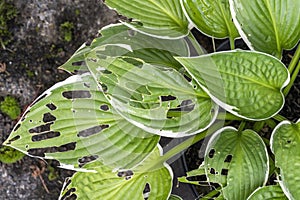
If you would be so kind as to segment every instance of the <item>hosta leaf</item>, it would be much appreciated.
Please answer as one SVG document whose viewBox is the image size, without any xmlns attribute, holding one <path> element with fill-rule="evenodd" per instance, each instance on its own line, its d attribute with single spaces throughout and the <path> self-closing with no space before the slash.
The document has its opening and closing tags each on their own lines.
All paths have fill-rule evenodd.
<svg viewBox="0 0 300 200">
<path fill-rule="evenodd" d="M 115 112 L 98 87 L 96 83 L 89 73 L 81 75 L 74 75 L 62 82 L 58 83 L 49 89 L 38 98 L 33 105 L 28 108 L 4 144 L 10 146 L 30 155 L 36 156 L 40 156 L 47 159 L 57 159 L 63 167 L 79 168 L 87 162 L 97 159 L 104 164 L 116 167 L 127 167 L 134 166 L 145 158 L 156 146 L 159 139 L 157 136 L 152 135 L 133 125 L 124 119 Z"/>
<path fill-rule="evenodd" d="M 229 0 L 234 22 L 243 38 L 251 49 L 253 49 L 271 54 L 281 59 L 282 51 L 284 49 L 291 49 L 296 45 L 300 38 L 300 14 L 299 10 L 300 4 L 299 0 L 250 0 Z"/>
<path fill-rule="evenodd" d="M 121 200 L 127 199 L 138 200 L 144 200 L 145 196 L 149 200 L 155 200 L 159 199 L 164 200 L 168 199 L 171 191 L 173 174 L 171 168 L 166 163 L 157 165 L 156 168 L 147 168 L 152 164 L 156 162 L 159 158 L 161 149 L 156 148 L 153 153 L 151 153 L 149 157 L 138 166 L 136 168 L 117 171 L 113 168 L 108 167 L 98 162 L 87 164 L 88 169 L 94 169 L 96 172 L 78 172 L 67 182 L 68 184 L 64 189 L 61 195 L 61 200 L 69 199 L 68 197 L 74 195 L 78 197 L 74 199 L 82 199 Z"/>
<path fill-rule="evenodd" d="M 299 168 L 300 164 L 300 121 L 296 123 L 292 123 L 288 121 L 283 121 L 275 128 L 272 134 L 271 139 L 271 149 L 275 156 L 275 164 L 280 170 L 280 176 L 281 180 L 279 182 L 284 192 L 289 199 L 298 199 L 300 196 L 300 187 L 299 182 L 300 176 L 300 172 Z"/>
<path fill-rule="evenodd" d="M 232 19 L 229 7 L 229 0 L 182 0 L 182 4 L 187 14 L 187 16 L 198 29 L 205 34 L 215 38 L 224 38 L 228 37 L 235 38 L 239 36 L 239 34 L 232 20 Z"/>
<path fill-rule="evenodd" d="M 118 24 L 104 27 L 100 32 L 101 36 L 93 40 L 90 46 L 84 45 L 78 49 L 66 63 L 59 68 L 74 73 L 78 71 L 87 71 L 87 67 L 85 63 L 85 55 L 93 51 L 101 51 L 101 53 L 110 56 L 129 56 L 142 59 L 148 63 L 152 63 L 171 67 L 177 69 L 181 68 L 181 65 L 175 60 L 173 56 L 189 56 L 189 50 L 187 44 L 183 38 L 170 41 L 171 40 L 166 40 L 152 37 L 142 34 L 132 30 L 124 25 Z"/>
<path fill-rule="evenodd" d="M 217 105 L 212 102 L 208 95 L 193 81 L 189 82 L 185 79 L 183 75 L 173 69 L 164 67 L 160 67 L 144 63 L 138 60 L 125 58 L 112 58 L 102 59 L 96 54 L 90 53 L 87 58 L 87 65 L 101 87 L 105 90 L 105 93 L 112 106 L 117 110 L 119 114 L 135 125 L 149 132 L 169 137 L 180 137 L 198 133 L 207 128 L 214 120 L 218 110 Z"/>
<path fill-rule="evenodd" d="M 223 52 L 204 55 L 198 57 L 186 58 L 177 58 L 177 60 L 183 64 L 186 69 L 190 74 L 215 101 L 226 110 L 240 117 L 253 120 L 262 120 L 273 116 L 280 111 L 284 103 L 284 97 L 282 93 L 282 88 L 288 84 L 289 80 L 289 74 L 286 68 L 280 61 L 273 57 L 263 53 L 250 51 L 236 50 L 234 51 Z"/>
<path fill-rule="evenodd" d="M 133 18 L 139 23 L 128 23 L 127 25 L 143 33 L 163 38 L 177 38 L 182 37 L 188 34 L 188 22 L 181 8 L 180 0 L 142 0 L 144 1 L 137 0 L 133 0 L 129 1 L 125 0 L 106 0 L 105 3 L 109 6 L 117 10 L 121 14 L 127 16 L 125 17 Z"/>
<path fill-rule="evenodd" d="M 222 186 L 222 192 L 225 199 L 237 199 L 241 200 L 245 199 L 257 188 L 264 185 L 268 178 L 268 173 L 269 169 L 268 164 L 268 157 L 267 150 L 260 136 L 252 130 L 247 130 L 240 132 L 232 127 L 224 127 L 213 135 L 208 144 L 205 154 L 204 162 L 201 167 L 202 167 L 206 170 L 208 181 L 217 183 Z"/>
<path fill-rule="evenodd" d="M 266 186 L 259 188 L 252 193 L 247 200 L 288 200 L 288 199 L 283 192 L 280 186 L 278 185 L 274 185 L 270 186 Z"/>
</svg>

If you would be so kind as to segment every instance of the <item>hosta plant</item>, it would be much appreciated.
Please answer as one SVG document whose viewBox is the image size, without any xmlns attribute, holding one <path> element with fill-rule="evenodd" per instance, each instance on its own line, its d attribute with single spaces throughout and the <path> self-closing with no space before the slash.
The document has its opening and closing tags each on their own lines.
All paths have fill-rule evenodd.
<svg viewBox="0 0 300 200">
<path fill-rule="evenodd" d="M 187 176 L 178 178 L 180 182 L 202 185 L 214 185 L 204 199 L 299 199 L 300 157 L 300 122 L 293 122 L 278 114 L 284 105 L 286 96 L 293 84 L 299 71 L 300 48 L 296 49 L 291 61 L 282 63 L 283 50 L 290 50 L 296 46 L 300 38 L 300 25 L 299 0 L 144 0 L 105 0 L 106 4 L 130 20 L 105 27 L 100 31 L 101 36 L 88 45 L 81 46 L 67 62 L 60 67 L 72 75 L 64 81 L 56 84 L 36 99 L 23 115 L 4 144 L 31 156 L 58 160 L 62 168 L 76 170 L 75 174 L 66 181 L 59 199 L 182 199 L 171 193 L 174 176 L 169 165 L 171 158 L 198 141 L 206 140 L 204 159 L 199 169 L 187 172 Z M 230 41 L 230 50 L 211 53 L 207 53 L 193 35 L 197 30 L 212 38 L 226 39 Z M 183 142 L 167 150 L 160 145 L 161 137 L 176 138 L 184 138 Z M 235 49 L 235 41 L 240 37 L 248 46 L 249 50 Z M 190 177 L 203 177 L 199 181 Z"/>
</svg>

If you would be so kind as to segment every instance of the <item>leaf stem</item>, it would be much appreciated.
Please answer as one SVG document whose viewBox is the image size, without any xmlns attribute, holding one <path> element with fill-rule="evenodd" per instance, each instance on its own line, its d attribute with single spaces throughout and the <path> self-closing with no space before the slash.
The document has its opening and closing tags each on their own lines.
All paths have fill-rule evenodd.
<svg viewBox="0 0 300 200">
<path fill-rule="evenodd" d="M 287 95 L 291 89 L 296 79 L 300 69 L 300 62 L 298 62 L 298 64 L 296 68 L 293 72 L 291 76 L 291 78 L 290 82 L 286 88 L 284 88 L 283 93 L 286 97 Z"/>
<path fill-rule="evenodd" d="M 238 132 L 241 133 L 244 129 L 246 125 L 246 121 L 242 121 L 240 125 L 239 124 Z"/>
<path fill-rule="evenodd" d="M 206 137 L 212 134 L 219 129 L 223 127 L 224 123 L 223 120 L 212 125 L 209 129 L 194 136 L 189 138 L 171 149 L 162 156 L 151 166 L 149 166 L 149 169 L 152 169 L 156 167 L 157 166 L 162 166 L 160 165 L 186 149 L 196 143 L 200 141 Z"/>
<path fill-rule="evenodd" d="M 281 122 L 287 120 L 285 117 L 279 114 L 276 115 L 272 118 L 275 119 L 277 121 Z"/>
<path fill-rule="evenodd" d="M 300 56 L 300 46 L 299 44 L 294 55 L 288 67 L 289 72 L 292 74 L 294 70 L 294 69 L 296 66 L 299 60 Z"/>
<path fill-rule="evenodd" d="M 190 30 L 190 33 L 188 35 L 189 40 L 191 43 L 193 47 L 196 51 L 198 54 L 198 55 L 202 55 L 205 54 L 205 53 L 200 45 Z"/>
<path fill-rule="evenodd" d="M 291 79 L 290 82 L 286 88 L 284 88 L 283 93 L 286 97 L 292 87 L 296 79 L 300 69 L 300 61 L 299 63 L 300 55 L 300 46 L 299 44 L 294 55 L 288 67 L 288 69 L 291 75 Z"/>
<path fill-rule="evenodd" d="M 235 48 L 235 39 L 233 37 L 229 37 L 230 45 L 231 50 L 234 50 Z"/>
<path fill-rule="evenodd" d="M 218 120 L 228 120 L 232 121 L 235 120 L 240 121 L 243 119 L 239 117 L 232 114 L 228 112 L 220 112 L 217 117 Z"/>
</svg>

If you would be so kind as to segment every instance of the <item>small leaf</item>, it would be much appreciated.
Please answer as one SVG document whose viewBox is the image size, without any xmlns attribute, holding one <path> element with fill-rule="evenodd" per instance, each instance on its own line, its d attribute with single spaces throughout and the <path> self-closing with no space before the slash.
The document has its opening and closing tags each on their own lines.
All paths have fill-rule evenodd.
<svg viewBox="0 0 300 200">
<path fill-rule="evenodd" d="M 281 59 L 283 49 L 292 49 L 298 42 L 300 38 L 300 14 L 299 10 L 300 4 L 300 0 L 229 0 L 234 22 L 238 29 L 240 34 L 251 49 L 253 49 L 271 54 Z"/>
<path fill-rule="evenodd" d="M 171 195 L 168 200 L 184 200 L 182 198 L 176 195 L 171 194 Z"/>
<path fill-rule="evenodd" d="M 141 59 L 148 63 L 150 63 L 167 66 L 172 68 L 179 69 L 183 67 L 172 56 L 189 56 L 189 50 L 186 42 L 183 38 L 174 40 L 167 40 L 156 38 L 151 37 L 137 32 L 121 24 L 117 24 L 104 27 L 100 32 L 101 36 L 93 40 L 90 46 L 84 45 L 77 50 L 67 62 L 60 67 L 60 68 L 72 73 L 75 73 L 79 71 L 88 71 L 85 61 L 85 55 L 94 51 L 102 54 L 108 56 L 128 56 Z"/>
<path fill-rule="evenodd" d="M 189 58 L 177 58 L 178 61 L 185 67 L 188 72 L 202 87 L 210 96 L 218 104 L 228 111 L 237 116 L 252 120 L 263 120 L 271 117 L 280 111 L 284 103 L 284 96 L 281 89 L 289 83 L 289 74 L 285 66 L 276 58 L 263 53 L 250 51 L 238 50 L 232 51 L 215 53 Z"/>
<path fill-rule="evenodd" d="M 242 132 L 237 131 L 234 127 L 224 127 L 214 134 L 210 140 L 206 149 L 204 161 L 201 167 L 206 170 L 208 181 L 220 184 L 222 187 L 222 193 L 225 199 L 237 199 L 241 200 L 245 199 L 257 188 L 264 185 L 268 178 L 268 156 L 266 147 L 260 136 L 252 130 L 246 130 Z"/>
<path fill-rule="evenodd" d="M 247 200 L 288 200 L 288 199 L 284 194 L 280 186 L 278 185 L 273 185 L 271 186 L 266 186 L 259 188 L 252 193 L 248 198 Z"/>
<path fill-rule="evenodd" d="M 275 163 L 276 167 L 280 168 L 280 180 L 279 182 L 286 196 L 290 199 L 298 199 L 300 195 L 300 187 L 299 182 L 300 172 L 299 168 L 300 164 L 300 120 L 296 123 L 292 123 L 288 121 L 283 121 L 275 128 L 272 134 L 271 139 L 271 149 L 275 156 Z"/>
<path fill-rule="evenodd" d="M 162 152 L 162 148 L 155 148 L 155 150 L 139 165 L 136 168 L 120 170 L 117 171 L 113 168 L 108 167 L 98 162 L 94 162 L 87 165 L 87 169 L 94 169 L 94 172 L 78 172 L 67 182 L 68 184 L 63 190 L 60 199 L 64 200 L 69 196 L 75 195 L 78 199 L 82 199 L 121 200 L 125 199 L 140 200 L 144 200 L 145 197 L 149 200 L 166 199 L 170 196 L 172 185 L 173 174 L 171 168 L 166 163 L 162 164 L 157 164 L 156 168 L 151 169 L 149 165 L 154 164 L 158 160 Z"/>
<path fill-rule="evenodd" d="M 238 38 L 239 34 L 232 20 L 232 19 L 229 7 L 229 1 L 225 0 L 182 0 L 183 7 L 184 7 L 188 17 L 193 23 L 197 28 L 205 34 L 215 38 L 219 38 L 219 39 L 228 37 L 233 38 Z"/>
<path fill-rule="evenodd" d="M 135 125 L 149 132 L 160 135 L 170 137 L 181 137 L 198 133 L 206 129 L 214 120 L 218 111 L 218 107 L 200 87 L 193 81 L 189 82 L 185 77 L 174 69 L 151 65 L 135 59 L 129 59 L 125 57 L 121 58 L 108 58 L 104 60 L 96 54 L 91 54 L 87 56 L 87 64 L 91 72 L 95 78 L 105 90 L 105 94 L 111 104 L 120 115 Z"/>
<path fill-rule="evenodd" d="M 135 23 L 126 24 L 131 27 L 143 33 L 163 38 L 177 38 L 182 37 L 188 34 L 188 22 L 181 8 L 180 0 L 142 0 L 144 1 L 137 0 L 133 0 L 129 1 L 125 0 L 106 0 L 105 3 L 109 6 L 117 10 L 121 14 L 127 16 L 125 17 L 133 18 L 140 23 Z"/>
<path fill-rule="evenodd" d="M 57 159 L 63 167 L 80 169 L 85 164 L 94 160 L 99 160 L 104 164 L 113 166 L 117 168 L 134 166 L 143 160 L 157 145 L 159 137 L 148 133 L 130 123 L 124 119 L 115 112 L 98 87 L 96 83 L 89 73 L 81 75 L 74 75 L 62 82 L 56 84 L 41 95 L 25 112 L 4 144 L 12 147 L 32 156 L 39 156 L 48 159 Z"/>
</svg>

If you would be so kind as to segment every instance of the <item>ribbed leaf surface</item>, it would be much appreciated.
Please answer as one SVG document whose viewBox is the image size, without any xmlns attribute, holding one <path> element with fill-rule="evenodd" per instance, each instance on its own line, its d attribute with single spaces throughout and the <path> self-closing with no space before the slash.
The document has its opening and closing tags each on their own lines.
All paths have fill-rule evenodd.
<svg viewBox="0 0 300 200">
<path fill-rule="evenodd" d="M 106 0 L 105 3 L 112 8 L 116 9 L 120 13 L 125 16 L 136 20 L 140 23 L 133 24 L 135 23 L 127 24 L 141 32 L 155 36 L 159 37 L 168 38 L 177 38 L 182 37 L 188 34 L 188 22 L 181 8 L 180 0 L 142 0 L 144 1 L 136 0 L 130 0 L 132 1 L 124 0 Z"/>
<path fill-rule="evenodd" d="M 10 146 L 30 155 L 43 157 L 49 159 L 57 159 L 63 167 L 70 168 L 79 168 L 88 162 L 96 159 L 107 165 L 118 167 L 128 167 L 133 166 L 141 161 L 156 147 L 159 137 L 148 133 L 130 123 L 124 119 L 115 112 L 98 87 L 91 75 L 87 73 L 83 75 L 75 75 L 62 82 L 58 83 L 49 89 L 38 98 L 33 105 L 28 108 L 4 144 Z"/>
<path fill-rule="evenodd" d="M 84 45 L 77 50 L 67 62 L 60 67 L 60 68 L 72 73 L 75 73 L 79 71 L 88 71 L 85 61 L 87 53 L 101 51 L 101 54 L 109 56 L 128 56 L 142 59 L 146 62 L 166 66 L 177 69 L 181 68 L 181 65 L 175 60 L 173 56 L 189 56 L 189 50 L 187 44 L 184 39 L 168 40 L 156 38 L 151 37 L 137 32 L 121 24 L 117 24 L 104 27 L 100 32 L 102 37 L 95 38 L 90 46 Z"/>
<path fill-rule="evenodd" d="M 198 133 L 207 128 L 214 120 L 218 110 L 217 106 L 210 98 L 194 81 L 188 82 L 182 74 L 170 68 L 154 66 L 134 59 L 122 58 L 112 58 L 102 59 L 98 54 L 89 54 L 87 63 L 90 70 L 102 88 L 104 88 L 106 95 L 112 106 L 126 119 L 137 126 L 142 128 L 149 132 L 169 137 L 180 137 Z"/>
<path fill-rule="evenodd" d="M 273 185 L 271 186 L 265 186 L 260 188 L 253 192 L 249 198 L 246 200 L 288 200 L 288 199 L 283 192 L 280 186 L 278 185 Z"/>
<path fill-rule="evenodd" d="M 242 37 L 247 43 L 250 48 L 271 54 L 281 59 L 283 49 L 291 49 L 296 45 L 300 38 L 300 11 L 299 13 L 300 4 L 300 0 L 229 0 L 234 21 Z"/>
<path fill-rule="evenodd" d="M 204 55 L 198 57 L 186 58 L 176 58 L 182 64 L 190 74 L 215 101 L 226 110 L 238 116 L 248 119 L 261 120 L 271 117 L 280 111 L 284 103 L 284 97 L 282 93 L 282 88 L 288 84 L 289 80 L 289 74 L 285 66 L 278 60 L 272 56 L 262 53 L 250 51 L 237 50 L 233 51 L 223 52 Z"/>
<path fill-rule="evenodd" d="M 95 172 L 78 172 L 67 182 L 68 184 L 64 189 L 61 195 L 61 200 L 74 199 L 87 199 L 116 200 L 143 200 L 147 197 L 148 200 L 167 200 L 171 192 L 173 175 L 171 169 L 166 163 L 160 164 L 155 168 L 152 169 L 148 167 L 160 157 L 160 151 L 157 147 L 153 153 L 137 167 L 132 169 L 120 170 L 117 171 L 113 168 L 108 167 L 98 162 L 94 162 L 87 165 L 87 168 L 95 170 Z M 72 198 L 75 194 L 77 198 Z"/>
<path fill-rule="evenodd" d="M 287 121 L 284 121 L 278 125 L 275 129 L 272 134 L 271 141 L 271 149 L 275 156 L 275 164 L 280 170 L 280 177 L 281 181 L 279 182 L 284 192 L 289 199 L 299 199 L 300 195 L 300 187 L 299 182 L 300 176 L 300 172 L 299 168 L 300 164 L 300 121 L 296 123 L 292 123 Z"/>
<path fill-rule="evenodd" d="M 187 16 L 198 29 L 205 34 L 215 38 L 224 38 L 228 37 L 235 38 L 239 36 L 239 34 L 232 20 L 232 19 L 229 7 L 229 1 L 219 0 L 182 0 L 182 4 L 185 9 Z"/>
<path fill-rule="evenodd" d="M 245 199 L 257 188 L 264 185 L 268 178 L 268 157 L 267 150 L 262 140 L 258 134 L 251 130 L 246 130 L 240 133 L 235 128 L 229 127 L 225 127 L 213 135 L 208 144 L 205 155 L 204 162 L 202 166 L 206 171 L 209 182 L 219 183 L 222 187 L 222 192 L 225 199 L 237 199 L 241 200 Z"/>
</svg>

